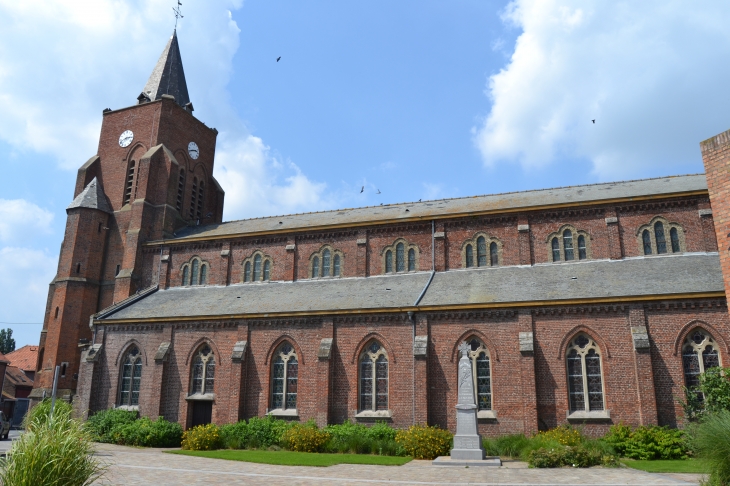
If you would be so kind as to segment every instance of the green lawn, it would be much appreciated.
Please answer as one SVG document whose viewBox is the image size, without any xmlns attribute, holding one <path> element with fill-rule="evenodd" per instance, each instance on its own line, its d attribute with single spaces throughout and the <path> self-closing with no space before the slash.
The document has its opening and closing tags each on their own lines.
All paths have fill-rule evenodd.
<svg viewBox="0 0 730 486">
<path fill-rule="evenodd" d="M 654 473 L 707 473 L 706 469 L 706 465 L 704 461 L 697 459 L 675 460 L 641 460 L 621 459 L 621 462 L 628 467 Z"/>
<path fill-rule="evenodd" d="M 269 464 L 299 466 L 316 466 L 323 467 L 341 464 L 393 465 L 401 465 L 411 461 L 412 457 L 384 456 L 361 454 L 303 453 L 305 452 L 246 450 L 227 450 L 205 451 L 174 450 L 164 452 L 210 458 Z"/>
</svg>

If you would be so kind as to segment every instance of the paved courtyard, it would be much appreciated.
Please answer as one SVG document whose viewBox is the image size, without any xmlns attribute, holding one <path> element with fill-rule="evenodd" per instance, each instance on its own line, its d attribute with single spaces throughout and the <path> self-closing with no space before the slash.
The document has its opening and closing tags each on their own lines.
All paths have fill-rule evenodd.
<svg viewBox="0 0 730 486">
<path fill-rule="evenodd" d="M 291 486 L 317 484 L 321 486 L 336 485 L 438 485 L 446 484 L 467 485 L 553 485 L 689 485 L 698 484 L 700 476 L 691 474 L 653 474 L 627 468 L 555 469 L 529 469 L 522 462 L 508 462 L 501 468 L 457 468 L 432 466 L 430 461 L 413 461 L 403 466 L 383 466 L 341 465 L 326 467 L 277 466 L 166 454 L 158 449 L 141 449 L 103 444 L 98 446 L 97 456 L 110 465 L 106 478 L 96 484 L 143 485 L 199 485 L 223 484 L 228 485 L 284 485 Z"/>
</svg>

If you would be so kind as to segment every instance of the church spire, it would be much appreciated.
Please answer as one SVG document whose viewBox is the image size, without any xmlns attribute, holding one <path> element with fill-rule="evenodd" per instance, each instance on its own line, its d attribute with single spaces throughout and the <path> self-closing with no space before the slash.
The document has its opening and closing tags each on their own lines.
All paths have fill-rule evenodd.
<svg viewBox="0 0 730 486">
<path fill-rule="evenodd" d="M 192 105 L 189 98 L 176 32 L 175 30 L 172 36 L 168 42 L 159 59 L 139 98 L 140 103 L 160 99 L 163 94 L 172 95 L 178 104 L 192 111 Z"/>
</svg>

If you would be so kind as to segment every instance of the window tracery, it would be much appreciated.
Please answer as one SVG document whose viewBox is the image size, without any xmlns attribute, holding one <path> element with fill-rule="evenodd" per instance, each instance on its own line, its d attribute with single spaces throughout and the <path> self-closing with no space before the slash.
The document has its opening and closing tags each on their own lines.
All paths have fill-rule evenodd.
<svg viewBox="0 0 730 486">
<path fill-rule="evenodd" d="M 677 223 L 671 222 L 661 216 L 655 216 L 649 223 L 639 227 L 636 234 L 639 246 L 642 250 L 644 255 L 677 253 L 686 251 L 685 235 L 682 226 Z"/>
<path fill-rule="evenodd" d="M 215 366 L 215 361 L 214 354 L 210 346 L 206 343 L 201 346 L 195 355 L 192 361 L 191 386 L 190 385 L 191 395 L 197 395 L 214 394 Z"/>
<path fill-rule="evenodd" d="M 488 348 L 478 339 L 473 337 L 467 340 L 470 347 L 468 356 L 472 364 L 472 371 L 478 411 L 488 410 L 492 410 L 491 368 L 490 356 Z"/>
<path fill-rule="evenodd" d="M 502 258 L 502 242 L 496 238 L 480 232 L 475 234 L 471 239 L 466 240 L 462 246 L 462 268 L 494 266 L 499 266 Z"/>
<path fill-rule="evenodd" d="M 260 250 L 256 250 L 251 256 L 243 260 L 242 265 L 243 269 L 242 276 L 243 283 L 263 281 L 269 281 L 271 278 L 271 271 L 273 264 L 273 260 L 270 256 L 266 255 Z"/>
<path fill-rule="evenodd" d="M 708 332 L 701 328 L 697 328 L 689 333 L 682 348 L 682 352 L 683 368 L 685 380 L 685 385 L 688 389 L 697 391 L 698 395 L 702 399 L 701 393 L 697 390 L 700 383 L 700 375 L 711 368 L 721 366 L 719 350 L 716 342 Z"/>
<path fill-rule="evenodd" d="M 594 340 L 585 334 L 581 333 L 574 338 L 567 350 L 566 361 L 569 395 L 569 406 L 570 412 L 584 412 L 603 411 L 605 408 L 603 387 L 601 354 L 598 346 Z"/>
<path fill-rule="evenodd" d="M 191 260 L 183 265 L 181 270 L 182 276 L 182 285 L 187 286 L 208 285 L 208 277 L 209 263 L 197 256 L 193 256 Z"/>
<path fill-rule="evenodd" d="M 272 409 L 277 410 L 296 410 L 297 402 L 298 366 L 298 362 L 296 352 L 291 344 L 285 341 L 276 350 L 272 364 L 272 391 L 271 399 Z"/>
<path fill-rule="evenodd" d="M 132 345 L 125 354 L 122 363 L 122 372 L 120 378 L 118 400 L 118 406 L 138 406 L 142 369 L 142 358 L 137 345 Z"/>
<path fill-rule="evenodd" d="M 551 258 L 551 262 L 560 262 L 591 259 L 590 236 L 586 231 L 580 230 L 571 225 L 563 225 L 559 230 L 549 235 L 547 239 L 547 251 Z"/>
<path fill-rule="evenodd" d="M 410 243 L 403 238 L 399 238 L 391 245 L 384 248 L 381 253 L 383 257 L 383 261 L 382 265 L 383 273 L 398 273 L 414 271 L 418 271 L 419 251 L 418 246 Z"/>
<path fill-rule="evenodd" d="M 366 346 L 361 354 L 359 362 L 360 381 L 359 398 L 359 411 L 380 411 L 388 409 L 388 358 L 386 350 L 377 340 L 373 340 Z"/>
<path fill-rule="evenodd" d="M 310 256 L 309 272 L 310 278 L 341 277 L 342 262 L 344 258 L 343 252 L 335 249 L 328 245 L 324 245 L 316 252 Z"/>
</svg>

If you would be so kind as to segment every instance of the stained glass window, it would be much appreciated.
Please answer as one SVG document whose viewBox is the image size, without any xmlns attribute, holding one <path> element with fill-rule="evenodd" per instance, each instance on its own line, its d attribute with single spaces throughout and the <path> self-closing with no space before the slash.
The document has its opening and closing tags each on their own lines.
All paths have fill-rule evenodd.
<svg viewBox="0 0 730 486">
<path fill-rule="evenodd" d="M 651 255 L 652 251 L 651 238 L 649 230 L 644 230 L 642 233 L 642 238 L 644 253 L 646 255 Z"/>
<path fill-rule="evenodd" d="M 214 393 L 215 362 L 214 356 L 212 350 L 208 344 L 203 344 L 196 354 L 192 361 L 191 394 L 210 394 Z"/>
<path fill-rule="evenodd" d="M 687 388 L 696 392 L 701 400 L 704 398 L 698 389 L 700 382 L 700 375 L 710 368 L 721 366 L 717 344 L 710 334 L 699 328 L 692 331 L 688 336 L 684 343 L 682 351 L 683 367 L 685 378 L 685 384 Z"/>
<path fill-rule="evenodd" d="M 336 254 L 335 255 L 333 261 L 333 276 L 338 277 L 340 276 L 340 256 Z"/>
<path fill-rule="evenodd" d="M 479 410 L 492 410 L 492 404 L 491 381 L 490 358 L 489 352 L 485 345 L 475 338 L 471 338 L 468 342 L 470 346 L 470 350 L 468 354 L 472 364 L 472 371 L 474 379 L 474 388 L 476 392 L 477 406 Z"/>
<path fill-rule="evenodd" d="M 664 225 L 660 222 L 656 222 L 654 226 L 656 244 L 657 250 L 657 254 L 662 254 L 667 253 L 666 241 L 664 231 Z"/>
<path fill-rule="evenodd" d="M 405 269 L 405 263 L 404 244 L 399 242 L 396 246 L 396 272 L 403 272 Z"/>
<path fill-rule="evenodd" d="M 203 264 L 202 266 L 201 264 L 200 283 L 202 285 L 206 285 L 207 283 L 207 271 L 208 265 Z"/>
<path fill-rule="evenodd" d="M 672 252 L 676 253 L 680 251 L 680 248 L 678 232 L 677 228 L 674 228 L 674 227 L 670 229 L 670 237 Z"/>
<path fill-rule="evenodd" d="M 330 250 L 326 248 L 323 252 L 322 257 L 322 277 L 326 277 L 330 276 L 330 267 L 331 259 Z"/>
<path fill-rule="evenodd" d="M 272 368 L 272 398 L 271 403 L 272 409 L 288 409 L 292 410 L 296 409 L 297 401 L 298 369 L 298 363 L 296 353 L 291 343 L 284 341 L 277 349 L 274 356 Z"/>
<path fill-rule="evenodd" d="M 482 267 L 487 266 L 487 257 L 486 255 L 487 251 L 486 244 L 486 240 L 483 236 L 477 237 L 477 266 Z"/>
<path fill-rule="evenodd" d="M 490 265 L 493 266 L 498 266 L 499 264 L 498 246 L 496 242 L 491 242 L 490 245 Z"/>
<path fill-rule="evenodd" d="M 262 259 L 261 255 L 257 254 L 254 258 L 253 279 L 253 281 L 260 281 L 261 279 L 261 273 Z"/>
<path fill-rule="evenodd" d="M 473 248 L 471 244 L 466 245 L 465 256 L 466 261 L 465 263 L 467 268 L 469 268 L 474 266 L 473 255 Z"/>
<path fill-rule="evenodd" d="M 571 261 L 574 259 L 573 238 L 572 232 L 569 230 L 565 230 L 563 233 L 563 244 L 565 257 L 565 261 Z"/>
<path fill-rule="evenodd" d="M 600 352 L 595 341 L 586 335 L 580 333 L 572 342 L 566 357 L 570 412 L 585 411 L 604 411 L 604 401 Z"/>
<path fill-rule="evenodd" d="M 198 285 L 199 281 L 198 279 L 199 277 L 198 272 L 199 274 L 199 261 L 196 259 L 194 259 L 191 265 L 192 266 L 191 277 L 191 285 Z"/>
<path fill-rule="evenodd" d="M 127 352 L 123 361 L 119 397 L 119 406 L 135 406 L 139 404 L 139 394 L 141 382 L 142 366 L 141 356 L 138 347 L 133 345 Z"/>
<path fill-rule="evenodd" d="M 244 266 L 244 282 L 250 282 L 251 280 L 251 262 L 247 261 Z"/>
<path fill-rule="evenodd" d="M 320 257 L 316 256 L 313 258 L 312 265 L 312 278 L 318 278 L 319 276 L 319 258 Z"/>
<path fill-rule="evenodd" d="M 557 237 L 553 237 L 551 244 L 552 250 L 552 256 L 553 262 L 558 262 L 561 260 L 560 256 L 560 252 L 559 241 Z"/>
<path fill-rule="evenodd" d="M 270 280 L 270 277 L 271 263 L 268 259 L 264 261 L 264 265 L 263 280 L 266 281 Z"/>
<path fill-rule="evenodd" d="M 186 264 L 183 268 L 182 285 L 189 285 L 189 266 Z"/>
<path fill-rule="evenodd" d="M 411 249 L 408 250 L 408 271 L 415 271 L 416 267 L 416 263 L 415 250 L 411 248 Z"/>
<path fill-rule="evenodd" d="M 362 354 L 360 360 L 360 388 L 359 393 L 360 397 L 359 404 L 360 411 L 367 411 L 388 410 L 388 392 L 389 388 L 388 383 L 389 378 L 387 353 L 380 343 L 376 341 L 372 341 L 365 349 Z"/>
<path fill-rule="evenodd" d="M 393 272 L 393 268 L 392 253 L 389 249 L 387 252 L 386 250 L 385 261 L 385 273 L 389 273 Z"/>
<path fill-rule="evenodd" d="M 587 258 L 586 245 L 586 241 L 584 236 L 579 234 L 578 239 L 578 244 L 579 260 L 583 260 Z"/>
</svg>

